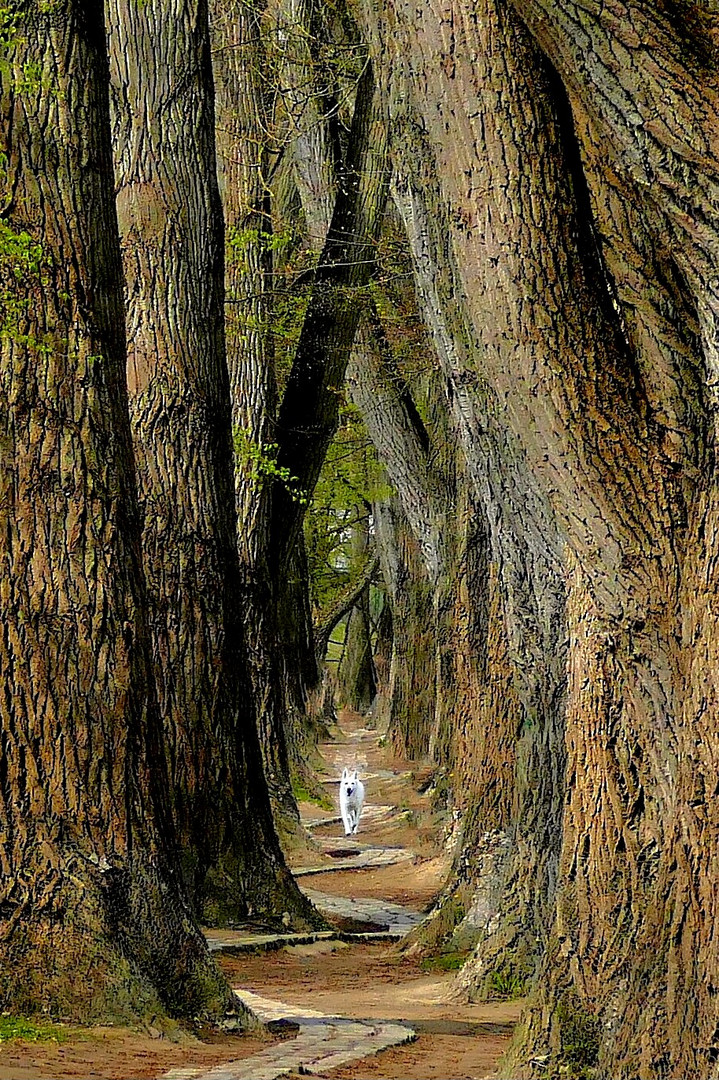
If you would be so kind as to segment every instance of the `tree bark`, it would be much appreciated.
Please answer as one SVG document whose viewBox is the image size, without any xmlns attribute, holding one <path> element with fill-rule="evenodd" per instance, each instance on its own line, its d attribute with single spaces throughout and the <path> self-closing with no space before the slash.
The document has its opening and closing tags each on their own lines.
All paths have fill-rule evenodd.
<svg viewBox="0 0 719 1080">
<path fill-rule="evenodd" d="M 216 925 L 245 919 L 280 920 L 286 911 L 302 925 L 312 914 L 285 866 L 273 826 L 258 741 L 243 638 L 243 603 L 234 509 L 230 395 L 224 340 L 223 226 L 214 149 L 213 89 L 206 0 L 152 0 L 140 6 L 125 0 L 108 0 L 119 218 L 125 270 L 128 317 L 128 381 L 143 523 L 143 551 L 148 577 L 154 658 L 170 756 L 170 771 L 186 877 L 199 917 Z"/>
<path fill-rule="evenodd" d="M 332 50 L 323 27 L 321 0 L 280 0 L 277 24 L 283 43 L 283 99 L 286 104 L 287 124 L 285 138 L 292 150 L 292 171 L 304 215 L 306 241 L 312 250 L 319 251 L 323 249 L 335 207 L 342 164 L 340 141 L 339 90 L 336 77 L 328 70 L 321 54 Z"/>
<path fill-rule="evenodd" d="M 153 683 L 126 386 L 121 264 L 113 192 L 105 26 L 97 5 L 69 2 L 15 6 L 3 33 L 1 79 L 3 152 L 2 299 L 0 349 L 0 410 L 3 448 L 0 496 L 2 625 L 0 631 L 0 663 L 4 676 L 1 718 L 0 827 L 0 1003 L 3 1010 L 83 1021 L 139 1021 L 166 1011 L 179 1016 L 217 1015 L 231 1006 L 232 995 L 211 960 L 180 890 L 168 798 L 162 730 Z"/>
<path fill-rule="evenodd" d="M 427 124 L 404 161 L 405 177 L 397 188 L 414 241 L 417 270 L 437 340 L 448 340 L 444 361 L 469 418 L 467 441 L 495 437 L 506 469 L 502 484 L 490 460 L 486 476 L 511 508 L 511 482 L 518 476 L 526 489 L 522 519 L 515 517 L 535 597 L 541 597 L 540 563 L 546 560 L 557 612 L 566 583 L 569 644 L 566 712 L 545 695 L 550 720 L 546 775 L 561 778 L 566 751 L 566 798 L 561 813 L 530 822 L 563 838 L 554 912 L 546 938 L 543 977 L 513 1068 L 521 1076 L 540 1072 L 537 1058 L 549 1049 L 553 1067 L 593 1069 L 601 1076 L 710 1076 L 716 1056 L 712 939 L 717 877 L 713 858 L 714 802 L 704 794 L 716 731 L 712 688 L 697 674 L 715 650 L 710 601 L 715 500 L 707 418 L 714 350 L 715 229 L 691 228 L 690 222 L 713 221 L 715 77 L 687 46 L 663 8 L 640 4 L 634 10 L 545 3 L 521 9 L 570 87 L 581 148 L 594 145 L 606 162 L 598 190 L 617 216 L 599 216 L 602 233 L 613 237 L 612 266 L 623 267 L 619 293 L 599 245 L 576 137 L 560 80 L 506 5 L 454 3 L 439 11 L 393 4 L 396 73 Z M 430 277 L 436 191 L 456 292 L 443 294 Z M 671 273 L 645 296 L 637 253 L 661 253 Z M 668 101 L 692 105 L 686 136 L 664 122 Z M 549 635 L 540 623 L 536 671 L 550 671 Z M 518 594 L 509 615 L 532 631 Z M 615 190 L 629 191 L 628 210 L 622 212 Z M 690 315 L 684 331 L 669 303 Z M 684 56 L 686 70 L 680 87 L 678 57 Z M 641 308 L 630 310 L 630 287 Z M 472 348 L 463 350 L 460 326 Z"/>
<path fill-rule="evenodd" d="M 394 497 L 386 502 L 375 505 L 373 513 L 377 546 L 383 575 L 391 597 L 393 635 L 388 684 L 381 705 L 379 725 L 387 730 L 389 739 L 396 753 L 420 761 L 428 756 L 436 702 L 436 681 L 433 677 L 436 654 L 436 637 L 433 618 L 433 589 L 428 581 L 417 543 L 409 527 L 398 499 Z"/>
<path fill-rule="evenodd" d="M 299 829 L 299 816 L 292 789 L 287 741 L 289 728 L 277 614 L 277 594 L 283 583 L 270 574 L 268 562 L 272 483 L 262 462 L 271 458 L 277 402 L 271 333 L 272 229 L 270 193 L 268 186 L 270 131 L 273 121 L 260 73 L 266 63 L 260 5 L 243 3 L 237 10 L 225 0 L 212 0 L 210 6 L 219 182 L 226 226 L 225 325 L 235 451 L 235 496 L 243 596 L 242 609 L 259 738 L 275 823 L 284 844 Z"/>
</svg>

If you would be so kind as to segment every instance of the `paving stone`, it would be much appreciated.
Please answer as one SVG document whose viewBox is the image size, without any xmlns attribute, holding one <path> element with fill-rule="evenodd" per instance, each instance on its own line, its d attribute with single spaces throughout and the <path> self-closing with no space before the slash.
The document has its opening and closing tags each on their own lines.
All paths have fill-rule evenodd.
<svg viewBox="0 0 719 1080">
<path fill-rule="evenodd" d="M 304 895 L 322 912 L 331 915 L 387 926 L 389 931 L 405 934 L 421 923 L 425 917 L 422 913 L 405 906 L 374 898 L 354 898 L 342 897 L 309 889 L 303 888 Z"/>
<path fill-rule="evenodd" d="M 362 811 L 361 822 L 370 822 L 381 821 L 403 813 L 396 806 L 389 804 L 376 804 L 366 803 Z M 343 824 L 341 815 L 316 818 L 305 820 L 301 823 L 309 829 L 325 825 Z M 339 781 L 325 781 L 335 784 Z"/>
<path fill-rule="evenodd" d="M 205 935 L 210 952 L 241 952 L 278 949 L 288 945 L 305 945 L 324 940 L 329 941 L 337 938 L 337 933 L 333 930 L 283 934 L 277 933 L 258 933 L 233 931 L 226 933 L 219 931 L 206 930 Z"/>
<path fill-rule="evenodd" d="M 311 1073 L 352 1063 L 394 1045 L 399 1045 L 412 1040 L 416 1035 L 411 1028 L 397 1024 L 361 1021 L 329 1016 L 303 1006 L 291 1005 L 244 990 L 235 990 L 236 995 L 263 1021 L 290 1019 L 300 1024 L 300 1035 L 243 1059 L 224 1063 L 207 1071 L 199 1069 L 174 1069 L 164 1075 L 163 1080 L 273 1080 L 299 1069 Z"/>
<path fill-rule="evenodd" d="M 303 956 L 313 956 L 329 954 L 342 950 L 346 950 L 350 947 L 348 943 L 337 939 L 328 941 L 324 940 L 308 944 L 294 945 L 286 945 L 284 951 L 294 955 Z"/>
</svg>

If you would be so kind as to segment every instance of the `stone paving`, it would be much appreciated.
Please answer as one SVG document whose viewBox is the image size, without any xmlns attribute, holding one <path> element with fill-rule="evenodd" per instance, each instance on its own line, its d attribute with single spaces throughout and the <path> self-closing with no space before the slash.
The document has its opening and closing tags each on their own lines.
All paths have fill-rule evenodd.
<svg viewBox="0 0 719 1080">
<path fill-rule="evenodd" d="M 359 1061 L 384 1049 L 411 1041 L 416 1037 L 414 1030 L 407 1025 L 379 1020 L 362 1021 L 327 1015 L 302 1006 L 294 1006 L 244 990 L 234 990 L 238 997 L 262 1022 L 287 1021 L 299 1024 L 299 1033 L 247 1058 L 224 1063 L 207 1070 L 200 1067 L 176 1068 L 164 1074 L 163 1080 L 273 1080 L 293 1072 L 312 1074 Z M 303 888 L 303 892 L 319 910 L 329 915 L 387 928 L 387 932 L 347 933 L 332 930 L 303 933 L 261 934 L 238 931 L 205 931 L 210 951 L 239 952 L 258 949 L 295 948 L 330 941 L 397 940 L 412 930 L 424 917 L 419 911 L 378 899 L 354 899 Z M 356 837 L 315 837 L 325 855 L 336 856 L 323 866 L 293 868 L 294 877 L 303 877 L 339 870 L 372 869 L 414 859 L 414 853 L 404 848 L 366 846 Z M 390 820 L 403 814 L 396 806 L 367 804 L 361 820 L 366 823 Z M 342 825 L 342 817 L 330 815 L 302 821 L 306 828 L 311 829 L 324 825 Z M 349 743 L 376 737 L 376 732 L 361 729 L 346 736 Z M 347 752 L 347 746 L 328 747 L 333 766 L 339 764 Z M 390 779 L 400 774 L 389 770 L 378 770 L 362 778 Z M 366 760 L 358 751 L 352 764 L 365 770 Z M 338 784 L 339 778 L 325 783 Z"/>
<path fill-rule="evenodd" d="M 369 823 L 387 820 L 394 816 L 398 816 L 404 811 L 399 811 L 397 807 L 389 804 L 373 804 L 365 803 L 361 818 L 361 825 Z M 309 830 L 325 825 L 342 825 L 342 819 L 340 815 L 303 819 L 302 824 Z M 315 838 L 315 842 L 322 843 L 323 841 L 334 842 L 340 838 Z M 347 842 L 351 841 L 352 837 L 345 837 Z"/>
<path fill-rule="evenodd" d="M 293 1006 L 243 990 L 235 990 L 236 995 L 264 1022 L 275 1020 L 291 1020 L 299 1025 L 299 1035 L 243 1059 L 227 1062 L 208 1070 L 200 1068 L 177 1068 L 165 1073 L 162 1080 L 272 1080 L 292 1072 L 315 1073 L 349 1064 L 375 1054 L 384 1049 L 412 1041 L 416 1035 L 411 1027 L 401 1024 L 379 1021 L 361 1021 L 329 1016 L 302 1006 Z"/>
<path fill-rule="evenodd" d="M 389 932 L 399 937 L 408 933 L 423 921 L 424 915 L 416 910 L 380 899 L 343 897 L 303 888 L 303 893 L 320 911 L 327 914 L 388 927 Z"/>
</svg>

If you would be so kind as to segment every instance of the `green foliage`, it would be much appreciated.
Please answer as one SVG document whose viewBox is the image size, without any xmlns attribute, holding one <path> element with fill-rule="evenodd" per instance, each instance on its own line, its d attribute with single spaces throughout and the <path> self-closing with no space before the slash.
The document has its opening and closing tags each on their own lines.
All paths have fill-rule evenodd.
<svg viewBox="0 0 719 1080">
<path fill-rule="evenodd" d="M 236 427 L 233 432 L 233 438 L 236 461 L 241 468 L 255 481 L 261 478 L 267 478 L 278 481 L 284 485 L 294 501 L 304 505 L 307 501 L 306 493 L 298 486 L 298 479 L 288 468 L 279 466 L 277 460 L 279 448 L 277 444 L 267 443 L 258 443 L 246 429 Z"/>
<path fill-rule="evenodd" d="M 18 11 L 3 5 L 0 9 L 0 49 L 7 49 L 14 43 L 18 30 L 21 19 L 21 15 Z"/>
<path fill-rule="evenodd" d="M 436 956 L 423 959 L 420 963 L 421 970 L 429 972 L 433 972 L 440 971 L 444 972 L 460 970 L 468 958 L 470 952 L 466 951 L 449 951 L 441 953 Z"/>
<path fill-rule="evenodd" d="M 567 993 L 558 1006 L 556 1014 L 560 1035 L 560 1050 L 556 1060 L 548 1076 L 548 1080 L 558 1080 L 563 1077 L 572 1080 L 590 1080 L 594 1077 L 599 1055 L 601 1026 L 599 1020 L 584 1009 L 574 993 Z"/>
<path fill-rule="evenodd" d="M 68 1037 L 67 1033 L 54 1025 L 44 1024 L 37 1024 L 27 1019 L 10 1015 L 0 1015 L 0 1043 L 18 1039 L 30 1042 L 47 1041 L 63 1042 Z"/>
<path fill-rule="evenodd" d="M 522 974 L 512 970 L 507 966 L 491 972 L 489 976 L 489 998 L 499 1000 L 512 1000 L 522 997 L 526 992 L 526 977 Z"/>
<path fill-rule="evenodd" d="M 340 408 L 340 426 L 330 446 L 310 504 L 305 526 L 305 536 L 313 604 L 318 609 L 325 610 L 340 592 L 355 580 L 362 571 L 362 565 L 353 549 L 352 528 L 365 520 L 371 503 L 388 497 L 391 490 L 358 411 L 348 402 L 343 401 Z"/>
<path fill-rule="evenodd" d="M 46 342 L 41 342 L 23 332 L 22 325 L 32 304 L 37 302 L 37 296 L 47 284 L 47 261 L 41 244 L 25 231 L 16 231 L 0 219 L 0 336 L 11 338 L 15 342 L 42 352 L 48 352 L 51 346 Z M 0 170 L 4 170 L 4 157 L 0 157 Z"/>
<path fill-rule="evenodd" d="M 26 232 L 16 232 L 4 222 L 0 220 L 0 258 L 4 272 L 10 275 L 19 281 L 31 276 L 39 275 L 44 263 L 42 246 Z"/>
<path fill-rule="evenodd" d="M 297 776 L 293 776 L 291 783 L 292 791 L 297 802 L 307 802 L 317 806 L 325 810 L 333 810 L 333 801 L 323 792 L 314 795 L 307 787 L 304 780 Z"/>
<path fill-rule="evenodd" d="M 0 10 L 0 74 L 12 87 L 15 94 L 20 95 L 36 94 L 41 88 L 48 92 L 58 93 L 58 88 L 43 75 L 42 65 L 35 61 L 28 61 L 19 68 L 13 66 L 10 61 L 13 49 L 21 41 L 20 34 L 24 15 L 14 7 L 2 6 Z M 57 0 L 40 0 L 38 7 L 40 14 L 50 14 L 57 8 Z"/>
<path fill-rule="evenodd" d="M 235 263 L 244 267 L 248 265 L 248 254 L 258 247 L 262 252 L 283 253 L 289 249 L 294 239 L 294 232 L 288 225 L 279 231 L 271 231 L 254 228 L 239 229 L 233 226 L 228 226 L 226 233 L 226 256 L 228 263 Z"/>
</svg>

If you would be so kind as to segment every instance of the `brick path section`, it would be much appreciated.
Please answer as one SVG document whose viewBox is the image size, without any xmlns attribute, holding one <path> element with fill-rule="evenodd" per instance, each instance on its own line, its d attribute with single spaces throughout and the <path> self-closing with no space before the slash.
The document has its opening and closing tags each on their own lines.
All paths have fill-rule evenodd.
<svg viewBox="0 0 719 1080">
<path fill-rule="evenodd" d="M 301 1070 L 310 1074 L 349 1064 L 375 1054 L 384 1049 L 412 1041 L 416 1035 L 410 1026 L 380 1021 L 359 1021 L 329 1016 L 304 1007 L 290 1005 L 240 989 L 236 994 L 263 1022 L 285 1019 L 298 1023 L 300 1030 L 297 1036 L 244 1059 L 228 1062 L 207 1071 L 196 1068 L 178 1068 L 165 1073 L 162 1080 L 276 1080 L 284 1075 Z"/>
</svg>

